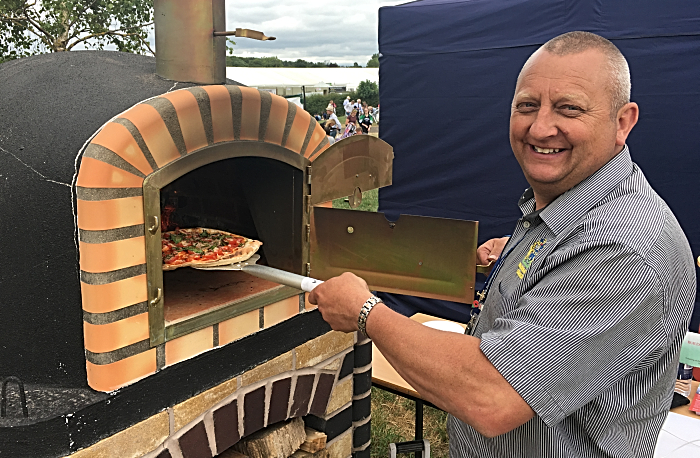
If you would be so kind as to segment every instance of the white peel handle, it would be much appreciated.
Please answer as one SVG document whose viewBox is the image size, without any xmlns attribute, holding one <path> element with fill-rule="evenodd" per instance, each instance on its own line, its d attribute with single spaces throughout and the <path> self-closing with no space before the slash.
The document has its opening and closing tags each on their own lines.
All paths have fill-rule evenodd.
<svg viewBox="0 0 700 458">
<path fill-rule="evenodd" d="M 323 281 L 308 277 L 304 277 L 301 282 L 301 288 L 303 291 L 310 292 L 317 286 L 322 283 L 323 283 Z"/>
</svg>

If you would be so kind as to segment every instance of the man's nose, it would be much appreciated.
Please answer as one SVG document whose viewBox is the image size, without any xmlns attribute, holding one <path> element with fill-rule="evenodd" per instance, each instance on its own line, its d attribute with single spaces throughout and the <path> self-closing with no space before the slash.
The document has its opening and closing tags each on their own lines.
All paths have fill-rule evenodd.
<svg viewBox="0 0 700 458">
<path fill-rule="evenodd" d="M 557 135 L 558 131 L 555 114 L 551 109 L 542 106 L 537 112 L 537 114 L 533 122 L 530 127 L 529 132 L 534 138 L 542 139 L 555 136 Z"/>
</svg>

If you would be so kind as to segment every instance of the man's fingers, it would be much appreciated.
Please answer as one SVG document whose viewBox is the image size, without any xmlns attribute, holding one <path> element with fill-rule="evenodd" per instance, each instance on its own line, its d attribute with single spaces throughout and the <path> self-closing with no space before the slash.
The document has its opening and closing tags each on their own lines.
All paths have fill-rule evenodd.
<svg viewBox="0 0 700 458">
<path fill-rule="evenodd" d="M 308 301 L 313 305 L 317 305 L 317 298 L 315 290 L 315 287 L 314 290 L 311 291 L 308 296 Z"/>
</svg>

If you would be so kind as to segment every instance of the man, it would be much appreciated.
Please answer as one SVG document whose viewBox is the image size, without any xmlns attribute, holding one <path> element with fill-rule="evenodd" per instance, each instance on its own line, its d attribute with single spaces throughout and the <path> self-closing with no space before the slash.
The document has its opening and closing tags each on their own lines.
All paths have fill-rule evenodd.
<svg viewBox="0 0 700 458">
<path fill-rule="evenodd" d="M 360 98 L 358 98 L 356 102 L 353 104 L 352 108 L 356 109 L 358 114 L 362 112 L 362 102 Z"/>
<path fill-rule="evenodd" d="M 347 96 L 345 100 L 343 102 L 343 106 L 345 111 L 345 115 L 347 116 L 351 113 L 353 104 L 351 100 L 350 96 Z"/>
<path fill-rule="evenodd" d="M 471 336 L 429 329 L 375 302 L 364 281 L 348 272 L 319 286 L 308 296 L 334 329 L 349 332 L 364 328 L 390 363 L 426 399 L 449 413 L 450 454 L 454 457 L 651 457 L 662 424 L 668 413 L 677 369 L 680 344 L 687 328 L 695 294 L 695 270 L 687 240 L 667 205 L 655 193 L 631 158 L 625 142 L 638 117 L 638 105 L 629 101 L 630 79 L 626 60 L 611 42 L 587 32 L 572 32 L 550 40 L 529 58 L 518 77 L 511 113 L 510 138 L 512 149 L 530 185 L 518 203 L 523 213 L 510 238 L 491 240 L 480 247 L 476 256 L 481 263 L 500 258 L 490 276 L 482 311 Z"/>
<path fill-rule="evenodd" d="M 328 106 L 326 110 L 327 118 L 326 124 L 328 128 L 327 131 L 329 136 L 335 138 L 337 134 L 341 127 L 341 123 L 334 112 L 332 107 Z"/>
</svg>

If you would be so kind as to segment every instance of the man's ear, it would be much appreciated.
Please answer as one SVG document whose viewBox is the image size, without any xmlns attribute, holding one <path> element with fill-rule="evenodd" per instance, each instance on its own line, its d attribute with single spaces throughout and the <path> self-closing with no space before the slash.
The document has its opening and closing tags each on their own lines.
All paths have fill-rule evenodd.
<svg viewBox="0 0 700 458">
<path fill-rule="evenodd" d="M 616 145 L 620 146 L 624 146 L 629 133 L 636 124 L 638 120 L 639 112 L 638 104 L 631 102 L 626 104 L 618 110 L 616 120 L 617 124 Z"/>
</svg>

